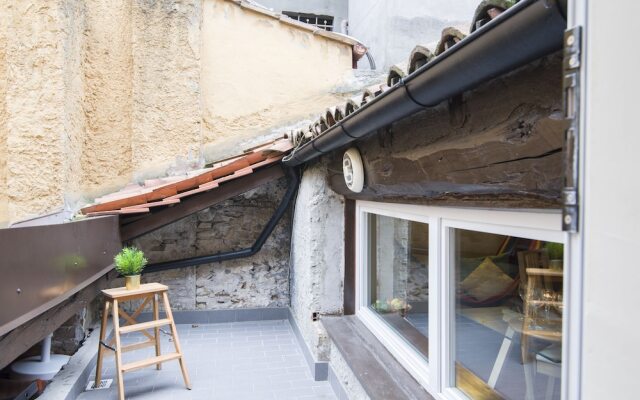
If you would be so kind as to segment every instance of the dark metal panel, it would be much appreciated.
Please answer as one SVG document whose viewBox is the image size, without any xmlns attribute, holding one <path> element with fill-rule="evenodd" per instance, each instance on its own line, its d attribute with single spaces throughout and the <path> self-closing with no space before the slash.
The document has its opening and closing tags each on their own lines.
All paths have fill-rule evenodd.
<svg viewBox="0 0 640 400">
<path fill-rule="evenodd" d="M 107 288 L 109 284 L 117 274 L 115 270 L 112 270 L 106 274 L 53 307 L 46 310 L 2 336 L 0 336 L 0 370 L 8 365 L 32 347 L 40 342 L 49 334 L 58 328 L 66 321 L 90 304 L 102 290 Z"/>
<path fill-rule="evenodd" d="M 344 292 L 344 302 L 343 306 L 345 315 L 351 315 L 355 314 L 355 298 L 356 264 L 355 221 L 355 201 L 350 199 L 345 199 L 345 223 L 344 235 L 345 245 L 344 249 L 345 261 Z"/>
<path fill-rule="evenodd" d="M 60 303 L 26 322 L 0 338 L 0 370 L 10 364 L 21 355 L 61 326 L 73 316 L 93 301 L 101 290 L 106 289 L 117 273 L 114 269 Z"/>
<path fill-rule="evenodd" d="M 268 168 L 265 168 L 244 177 L 227 182 L 215 189 L 184 199 L 182 202 L 175 205 L 155 212 L 143 218 L 125 225 L 121 229 L 122 241 L 127 241 L 164 226 L 209 207 L 220 202 L 241 194 L 285 175 L 280 164 Z"/>
<path fill-rule="evenodd" d="M 565 172 L 563 194 L 563 231 L 578 232 L 579 212 L 579 162 L 580 156 L 579 152 L 580 124 L 580 108 L 579 110 L 581 92 L 580 88 L 582 32 L 581 27 L 576 27 L 565 32 L 565 43 L 563 65 L 563 98 L 565 117 L 567 124 L 565 132 L 564 155 L 564 168 Z"/>
<path fill-rule="evenodd" d="M 0 284 L 0 336 L 60 303 L 91 283 L 112 269 L 113 256 L 121 249 L 118 218 L 113 216 L 109 216 L 59 224 L 0 229 L 0 273 L 2 277 Z"/>
</svg>

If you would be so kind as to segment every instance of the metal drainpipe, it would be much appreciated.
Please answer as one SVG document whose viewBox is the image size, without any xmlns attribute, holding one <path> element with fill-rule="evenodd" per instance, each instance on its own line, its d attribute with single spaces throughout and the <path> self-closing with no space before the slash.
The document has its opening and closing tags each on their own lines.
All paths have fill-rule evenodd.
<svg viewBox="0 0 640 400">
<path fill-rule="evenodd" d="M 375 70 L 376 68 L 376 64 L 374 59 L 370 53 L 370 52 L 368 49 L 367 52 L 365 54 L 367 57 L 370 67 L 371 70 Z"/>
<path fill-rule="evenodd" d="M 225 252 L 210 255 L 200 256 L 165 262 L 150 264 L 144 269 L 143 273 L 154 272 L 186 267 L 191 266 L 235 259 L 249 257 L 258 253 L 285 213 L 298 191 L 300 180 L 300 171 L 296 168 L 287 168 L 286 173 L 288 180 L 288 187 L 280 203 L 272 216 L 252 246 L 244 249 Z"/>
<path fill-rule="evenodd" d="M 566 27 L 565 0 L 521 0 L 521 1 L 414 72 L 389 89 L 312 140 L 297 148 L 282 161 L 287 166 L 300 165 L 321 155 L 331 152 L 426 107 L 434 106 L 442 101 L 471 89 L 482 83 L 562 48 L 564 31 Z"/>
</svg>

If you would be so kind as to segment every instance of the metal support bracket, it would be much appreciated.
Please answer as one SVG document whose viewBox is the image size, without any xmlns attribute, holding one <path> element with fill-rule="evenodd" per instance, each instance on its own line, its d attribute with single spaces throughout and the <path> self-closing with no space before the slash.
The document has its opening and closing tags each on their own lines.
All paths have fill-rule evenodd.
<svg viewBox="0 0 640 400">
<path fill-rule="evenodd" d="M 578 233 L 579 197 L 578 189 L 579 175 L 579 148 L 580 98 L 581 47 L 582 30 L 580 26 L 567 30 L 564 35 L 563 82 L 563 93 L 564 113 L 567 124 L 564 141 L 564 169 L 565 173 L 564 182 L 564 188 L 562 193 L 563 209 L 562 221 L 563 231 Z"/>
<path fill-rule="evenodd" d="M 114 352 L 117 350 L 113 347 L 109 345 L 105 342 L 104 341 L 100 341 L 99 343 L 106 348 Z"/>
</svg>

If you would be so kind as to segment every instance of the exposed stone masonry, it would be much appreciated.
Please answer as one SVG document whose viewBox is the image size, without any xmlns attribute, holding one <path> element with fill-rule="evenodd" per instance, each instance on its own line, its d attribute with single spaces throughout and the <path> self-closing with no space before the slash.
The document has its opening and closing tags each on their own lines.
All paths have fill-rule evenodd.
<svg viewBox="0 0 640 400">
<path fill-rule="evenodd" d="M 328 360 L 330 351 L 329 339 L 321 322 L 312 320 L 312 313 L 316 312 L 320 315 L 340 315 L 343 311 L 344 241 L 344 199 L 328 187 L 326 179 L 326 164 L 321 162 L 308 167 L 304 172 L 296 202 L 295 221 L 293 228 L 294 243 L 292 247 L 291 310 L 302 335 L 312 354 L 318 360 Z"/>
<path fill-rule="evenodd" d="M 291 224 L 290 213 L 286 213 L 264 245 L 261 251 L 251 257 L 142 275 L 145 282 L 161 282 L 169 285 L 172 308 L 182 310 L 275 307 L 289 306 L 289 256 Z M 212 254 L 246 248 L 251 246 L 275 211 L 286 189 L 286 179 L 265 185 L 181 220 L 134 240 L 133 244 L 145 251 L 151 263 Z"/>
</svg>

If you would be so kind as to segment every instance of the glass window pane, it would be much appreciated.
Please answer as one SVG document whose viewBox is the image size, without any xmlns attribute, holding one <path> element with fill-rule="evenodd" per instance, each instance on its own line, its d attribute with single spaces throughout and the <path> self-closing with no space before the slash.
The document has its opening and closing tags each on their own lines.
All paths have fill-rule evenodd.
<svg viewBox="0 0 640 400">
<path fill-rule="evenodd" d="M 473 399 L 560 399 L 562 352 L 563 244 L 459 229 L 455 229 L 453 248 L 453 269 L 456 294 L 455 341 L 455 385 Z"/>
<path fill-rule="evenodd" d="M 429 239 L 428 224 L 398 218 L 369 214 L 369 258 L 370 289 L 369 296 L 371 309 L 386 323 L 426 358 L 428 354 L 428 259 Z"/>
</svg>

